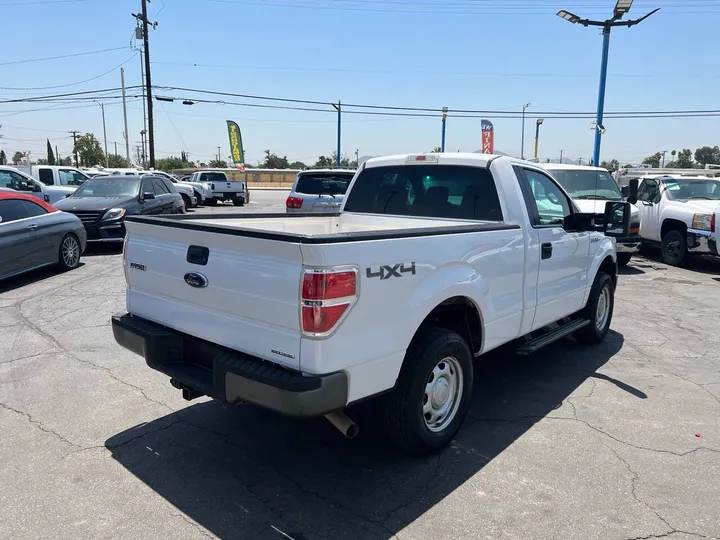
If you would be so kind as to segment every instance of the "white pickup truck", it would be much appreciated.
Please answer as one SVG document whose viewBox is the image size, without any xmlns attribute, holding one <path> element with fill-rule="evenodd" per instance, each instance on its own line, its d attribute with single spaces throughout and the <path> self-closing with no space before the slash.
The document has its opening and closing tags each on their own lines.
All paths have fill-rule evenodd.
<svg viewBox="0 0 720 540">
<path fill-rule="evenodd" d="M 76 168 L 68 166 L 34 165 L 32 166 L 17 167 L 22 171 L 43 183 L 45 186 L 67 187 L 76 189 L 86 181 L 90 176 Z"/>
<path fill-rule="evenodd" d="M 637 206 L 642 216 L 641 235 L 643 243 L 659 246 L 664 263 L 675 266 L 682 265 L 688 254 L 706 254 L 718 256 L 718 229 L 715 218 L 720 211 L 720 179 L 699 176 L 695 177 L 662 175 L 657 177 L 649 175 L 642 178 L 638 189 Z"/>
<path fill-rule="evenodd" d="M 0 187 L 7 188 L 26 193 L 32 195 L 49 203 L 53 204 L 73 193 L 77 189 L 76 186 L 49 186 L 44 184 L 25 173 L 13 167 L 7 166 L 0 166 Z"/>
<path fill-rule="evenodd" d="M 512 341 L 524 355 L 572 333 L 580 343 L 597 343 L 605 338 L 612 319 L 617 272 L 615 236 L 628 235 L 630 203 L 609 202 L 599 228 L 593 214 L 581 214 L 565 191 L 540 167 L 514 158 L 473 154 L 419 154 L 370 159 L 361 166 L 350 186 L 341 213 L 331 215 L 259 214 L 127 218 L 124 258 L 128 311 L 112 316 L 113 335 L 120 345 L 144 357 L 150 367 L 167 375 L 187 400 L 206 395 L 231 403 L 248 402 L 298 418 L 324 415 L 350 437 L 358 428 L 342 411 L 348 405 L 376 397 L 389 438 L 411 454 L 436 453 L 452 439 L 466 416 L 473 384 L 473 358 Z"/>
<path fill-rule="evenodd" d="M 213 206 L 219 202 L 232 201 L 235 206 L 242 206 L 247 203 L 249 203 L 250 197 L 245 181 L 240 179 L 245 174 L 238 171 L 230 170 L 204 170 L 195 172 L 190 178 L 189 183 L 195 183 L 209 186 L 210 192 L 203 202 L 208 205 Z"/>
</svg>

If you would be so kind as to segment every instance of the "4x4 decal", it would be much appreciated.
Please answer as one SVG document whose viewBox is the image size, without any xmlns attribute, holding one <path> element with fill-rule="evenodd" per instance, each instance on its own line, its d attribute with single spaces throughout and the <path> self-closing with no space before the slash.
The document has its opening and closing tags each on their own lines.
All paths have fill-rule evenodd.
<svg viewBox="0 0 720 540">
<path fill-rule="evenodd" d="M 392 265 L 383 265 L 379 267 L 377 271 L 375 271 L 371 268 L 366 268 L 366 277 L 369 279 L 374 278 L 378 278 L 382 280 L 386 280 L 392 278 L 400 278 L 407 273 L 414 275 L 416 274 L 415 262 L 409 263 L 399 263 Z"/>
</svg>

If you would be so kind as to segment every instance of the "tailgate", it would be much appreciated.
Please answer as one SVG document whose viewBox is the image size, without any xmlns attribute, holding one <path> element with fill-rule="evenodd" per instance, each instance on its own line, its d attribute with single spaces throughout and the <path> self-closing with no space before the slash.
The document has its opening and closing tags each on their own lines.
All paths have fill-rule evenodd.
<svg viewBox="0 0 720 540">
<path fill-rule="evenodd" d="M 127 309 L 130 313 L 198 338 L 253 355 L 293 369 L 299 369 L 300 347 L 299 286 L 302 269 L 302 257 L 299 244 L 230 234 L 224 234 L 177 228 L 159 223 L 153 224 L 127 221 L 126 269 L 128 281 Z"/>
</svg>

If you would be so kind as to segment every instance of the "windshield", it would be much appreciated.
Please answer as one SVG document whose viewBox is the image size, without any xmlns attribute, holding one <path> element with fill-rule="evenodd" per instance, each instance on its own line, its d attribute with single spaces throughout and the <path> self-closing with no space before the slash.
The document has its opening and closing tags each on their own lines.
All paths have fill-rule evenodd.
<svg viewBox="0 0 720 540">
<path fill-rule="evenodd" d="M 299 175 L 295 191 L 299 193 L 319 195 L 321 194 L 336 195 L 344 195 L 355 173 L 348 174 L 305 174 Z"/>
<path fill-rule="evenodd" d="M 97 178 L 87 180 L 73 195 L 73 197 L 132 197 L 138 195 L 139 191 L 140 178 L 136 177 L 127 177 L 123 178 L 111 177 Z"/>
<path fill-rule="evenodd" d="M 716 180 L 686 179 L 674 179 L 665 181 L 666 190 L 668 199 L 673 200 L 705 199 L 710 200 L 720 200 L 720 182 Z"/>
<path fill-rule="evenodd" d="M 604 171 L 582 170 L 569 170 L 550 170 L 552 174 L 573 199 L 622 200 L 622 194 L 617 184 L 609 173 Z"/>
</svg>

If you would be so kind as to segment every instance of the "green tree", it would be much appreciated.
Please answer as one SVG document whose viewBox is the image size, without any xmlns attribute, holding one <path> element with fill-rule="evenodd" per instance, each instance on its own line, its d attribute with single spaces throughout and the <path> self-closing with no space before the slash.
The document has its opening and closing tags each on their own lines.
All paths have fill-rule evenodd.
<svg viewBox="0 0 720 540">
<path fill-rule="evenodd" d="M 13 164 L 17 165 L 21 163 L 22 159 L 26 156 L 25 152 L 16 151 L 13 156 L 12 160 Z"/>
<path fill-rule="evenodd" d="M 322 168 L 333 168 L 337 167 L 337 152 L 333 151 L 329 157 L 324 156 L 320 156 L 316 162 L 315 167 Z M 351 163 L 350 159 L 346 156 L 342 156 L 339 166 L 347 168 L 353 166 L 354 161 Z"/>
<path fill-rule="evenodd" d="M 298 161 L 297 161 L 290 163 L 290 164 L 288 168 L 293 169 L 302 169 L 306 168 L 306 164 L 303 164 L 305 163 Z"/>
<path fill-rule="evenodd" d="M 265 160 L 260 163 L 260 168 L 273 169 L 287 169 L 291 167 L 288 161 L 287 156 L 282 157 L 282 158 L 277 155 L 269 150 L 265 150 Z"/>
<path fill-rule="evenodd" d="M 69 157 L 61 158 L 63 159 L 58 158 L 58 165 L 67 166 L 72 166 L 73 162 L 72 157 L 68 156 Z"/>
<path fill-rule="evenodd" d="M 6 165 L 7 163 L 7 157 L 4 150 L 0 150 L 0 165 Z"/>
<path fill-rule="evenodd" d="M 716 146 L 712 147 L 708 146 L 706 146 L 696 149 L 694 156 L 695 156 L 695 161 L 702 165 L 713 164 L 720 164 L 720 147 Z"/>
<path fill-rule="evenodd" d="M 55 165 L 55 158 L 53 150 L 51 145 L 49 139 L 47 139 L 47 164 L 50 165 Z"/>
<path fill-rule="evenodd" d="M 126 158 L 120 155 L 114 154 L 110 154 L 107 156 L 108 166 L 111 168 L 127 168 L 131 167 L 130 161 Z"/>
<path fill-rule="evenodd" d="M 436 146 L 432 149 L 431 153 L 441 153 L 442 151 L 441 147 L 440 146 Z"/>
<path fill-rule="evenodd" d="M 614 159 L 610 160 L 612 161 L 602 161 L 600 165 L 600 167 L 608 170 L 609 171 L 615 171 L 619 169 L 620 165 L 618 160 Z"/>
<path fill-rule="evenodd" d="M 678 151 L 676 163 L 678 168 L 692 168 L 693 164 L 692 157 L 692 151 L 689 149 L 683 149 L 682 151 Z"/>
<path fill-rule="evenodd" d="M 155 169 L 167 172 L 171 172 L 177 169 L 183 169 L 188 167 L 188 163 L 185 161 L 183 161 L 181 157 L 171 156 L 167 158 L 163 158 L 156 160 L 156 164 Z"/>
<path fill-rule="evenodd" d="M 651 165 L 651 167 L 655 168 L 659 168 L 662 157 L 662 152 L 658 152 L 654 154 L 645 158 L 642 163 Z"/>
<path fill-rule="evenodd" d="M 228 166 L 226 161 L 214 159 L 214 160 L 210 161 L 209 166 L 212 168 L 227 168 Z"/>
<path fill-rule="evenodd" d="M 37 161 L 36 165 L 50 165 L 48 159 L 43 158 L 39 158 Z"/>
<path fill-rule="evenodd" d="M 84 136 L 78 137 L 75 143 L 73 152 L 77 152 L 81 166 L 91 167 L 106 163 L 105 162 L 105 155 L 99 142 L 92 133 L 86 133 Z"/>
</svg>

